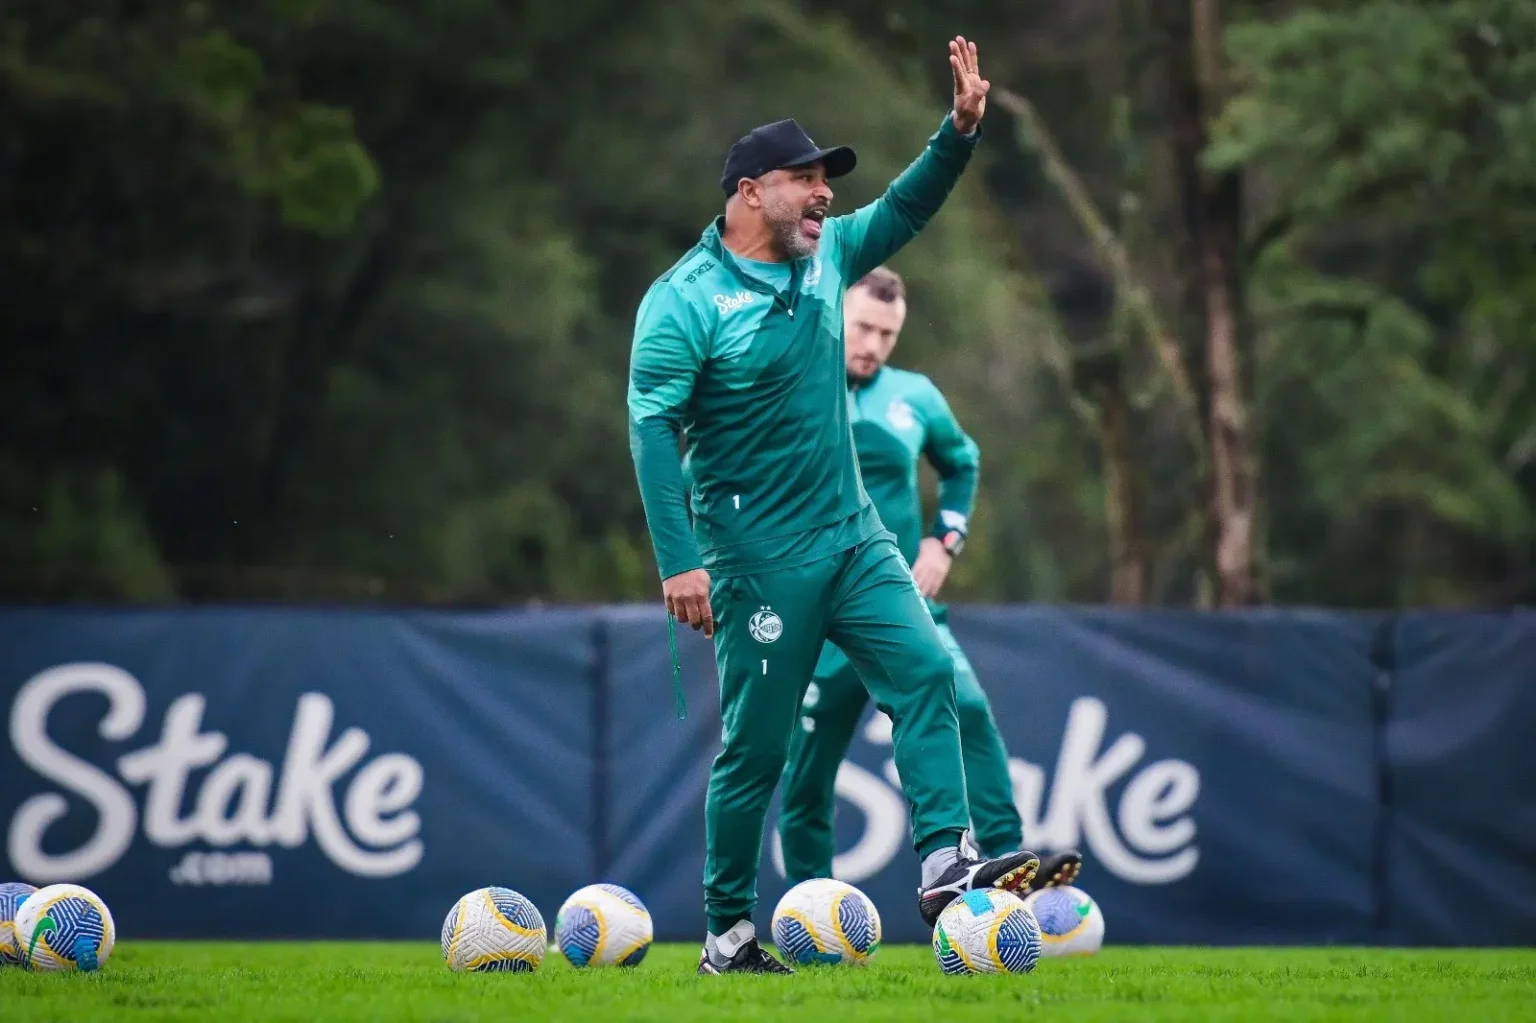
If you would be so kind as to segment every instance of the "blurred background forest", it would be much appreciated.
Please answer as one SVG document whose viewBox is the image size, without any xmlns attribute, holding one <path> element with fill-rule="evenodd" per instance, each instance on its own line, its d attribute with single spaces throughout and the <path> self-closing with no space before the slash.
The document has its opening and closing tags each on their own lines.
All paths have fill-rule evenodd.
<svg viewBox="0 0 1536 1023">
<path fill-rule="evenodd" d="M 715 182 L 728 142 L 757 123 L 793 115 L 818 139 L 855 144 L 861 168 L 839 187 L 834 213 L 871 200 L 917 152 L 949 106 L 946 38 L 974 38 L 993 91 L 976 164 L 945 212 L 892 264 L 909 278 L 912 311 L 896 360 L 937 380 L 984 453 L 976 531 L 945 592 L 949 599 L 1149 604 L 1500 605 L 1536 601 L 1536 11 L 1528 0 L 825 0 L 651 0 L 273 0 L 6 0 L 0 27 L 0 600 L 296 600 L 460 603 L 656 599 L 659 592 L 628 452 L 623 400 L 634 308 L 647 285 L 691 244 L 720 206 Z"/>
</svg>

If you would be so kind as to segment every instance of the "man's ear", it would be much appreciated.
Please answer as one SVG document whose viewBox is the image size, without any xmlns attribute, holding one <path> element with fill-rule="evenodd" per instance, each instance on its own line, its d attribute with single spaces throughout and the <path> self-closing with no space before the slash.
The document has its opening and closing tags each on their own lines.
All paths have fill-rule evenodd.
<svg viewBox="0 0 1536 1023">
<path fill-rule="evenodd" d="M 763 187 L 761 179 L 743 178 L 738 183 L 736 196 L 741 199 L 744 204 L 750 208 L 756 209 L 762 207 L 763 193 Z"/>
</svg>

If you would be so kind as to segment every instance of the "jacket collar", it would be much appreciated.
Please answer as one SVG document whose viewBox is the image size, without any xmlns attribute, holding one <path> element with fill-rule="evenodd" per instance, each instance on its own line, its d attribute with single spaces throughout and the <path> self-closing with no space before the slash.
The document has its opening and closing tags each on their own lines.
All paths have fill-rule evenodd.
<svg viewBox="0 0 1536 1023">
<path fill-rule="evenodd" d="M 864 393 L 870 391 L 878 384 L 886 370 L 886 366 L 882 365 L 869 378 L 856 382 L 849 382 L 849 388 L 850 392 Z"/>
<path fill-rule="evenodd" d="M 772 296 L 787 303 L 787 296 L 795 294 L 798 289 L 808 260 L 794 260 L 791 264 L 790 279 L 785 291 L 781 292 L 751 273 L 724 244 L 722 235 L 725 227 L 725 217 L 721 215 L 715 218 L 702 234 L 700 244 L 725 266 L 750 290 Z"/>
</svg>

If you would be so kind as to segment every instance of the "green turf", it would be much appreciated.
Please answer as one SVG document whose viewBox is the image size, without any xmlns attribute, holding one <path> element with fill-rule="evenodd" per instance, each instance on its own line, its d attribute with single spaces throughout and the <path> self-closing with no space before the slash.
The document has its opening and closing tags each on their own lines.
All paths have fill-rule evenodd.
<svg viewBox="0 0 1536 1023">
<path fill-rule="evenodd" d="M 270 944 L 123 942 L 103 970 L 95 974 L 29 974 L 17 968 L 0 969 L 0 1018 L 11 1020 L 304 1021 L 419 1020 L 650 1020 L 668 1023 L 802 1019 L 810 1023 L 915 1020 L 931 1023 L 1052 1019 L 1080 1023 L 1104 1020 L 1536 1020 L 1536 951 L 1420 951 L 1333 949 L 1150 949 L 1111 947 L 1092 960 L 1042 960 L 1030 976 L 945 977 L 926 947 L 886 947 L 867 968 L 819 968 L 788 977 L 696 977 L 697 946 L 658 946 L 636 970 L 574 970 L 555 954 L 533 975 L 449 973 L 435 944 L 296 943 Z"/>
</svg>

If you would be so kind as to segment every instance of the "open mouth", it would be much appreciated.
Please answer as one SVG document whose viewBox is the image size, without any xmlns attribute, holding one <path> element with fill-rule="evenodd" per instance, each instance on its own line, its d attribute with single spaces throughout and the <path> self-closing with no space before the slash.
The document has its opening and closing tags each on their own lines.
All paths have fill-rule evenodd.
<svg viewBox="0 0 1536 1023">
<path fill-rule="evenodd" d="M 806 212 L 800 223 L 802 231 L 808 236 L 814 239 L 821 237 L 826 213 L 825 208 L 816 208 Z"/>
</svg>

